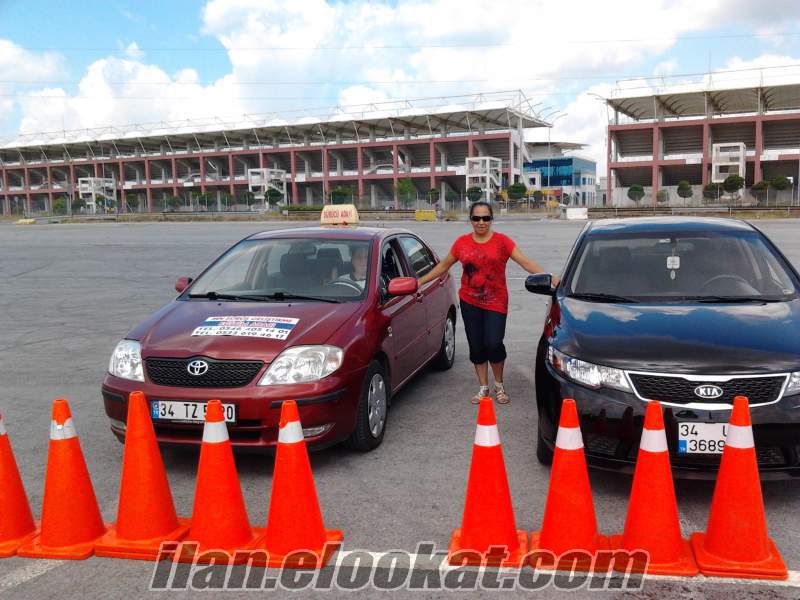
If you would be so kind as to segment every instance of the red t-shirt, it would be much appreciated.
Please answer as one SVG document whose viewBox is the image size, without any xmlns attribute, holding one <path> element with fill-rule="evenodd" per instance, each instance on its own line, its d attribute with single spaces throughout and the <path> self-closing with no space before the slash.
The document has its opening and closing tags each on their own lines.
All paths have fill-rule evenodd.
<svg viewBox="0 0 800 600">
<path fill-rule="evenodd" d="M 462 235 L 453 244 L 450 253 L 461 262 L 463 269 L 459 297 L 465 302 L 481 308 L 507 314 L 508 310 L 508 294 L 505 273 L 508 260 L 515 247 L 515 243 L 508 236 L 494 231 L 489 240 L 483 243 L 477 243 L 471 234 Z"/>
</svg>

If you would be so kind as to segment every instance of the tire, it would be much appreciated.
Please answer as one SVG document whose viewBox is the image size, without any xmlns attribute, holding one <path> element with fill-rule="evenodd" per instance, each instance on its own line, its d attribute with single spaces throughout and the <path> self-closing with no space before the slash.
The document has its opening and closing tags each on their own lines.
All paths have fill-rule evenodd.
<svg viewBox="0 0 800 600">
<path fill-rule="evenodd" d="M 537 433 L 536 456 L 539 463 L 546 466 L 550 466 L 552 463 L 554 455 L 554 451 L 547 445 L 542 436 L 540 431 L 537 428 Z"/>
<path fill-rule="evenodd" d="M 378 447 L 382 442 L 386 427 L 390 394 L 389 384 L 385 369 L 379 361 L 373 360 L 369 365 L 366 373 L 357 409 L 355 427 L 347 442 L 350 447 L 361 452 L 368 452 Z"/>
<path fill-rule="evenodd" d="M 447 317 L 443 331 L 443 335 L 439 351 L 432 362 L 433 367 L 440 371 L 444 371 L 448 370 L 453 366 L 455 357 L 455 317 L 451 312 Z"/>
</svg>

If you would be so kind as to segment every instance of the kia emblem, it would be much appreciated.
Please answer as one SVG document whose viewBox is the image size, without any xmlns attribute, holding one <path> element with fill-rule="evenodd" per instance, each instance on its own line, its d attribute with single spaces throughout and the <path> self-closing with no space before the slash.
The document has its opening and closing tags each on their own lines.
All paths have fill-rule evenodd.
<svg viewBox="0 0 800 600">
<path fill-rule="evenodd" d="M 187 367 L 187 371 L 190 375 L 195 376 L 202 376 L 207 372 L 209 368 L 209 364 L 204 360 L 196 359 L 188 363 Z"/>
<path fill-rule="evenodd" d="M 724 394 L 723 390 L 719 387 L 715 385 L 707 384 L 702 385 L 698 386 L 694 389 L 694 394 L 698 397 L 704 399 L 715 399 L 719 398 Z"/>
</svg>

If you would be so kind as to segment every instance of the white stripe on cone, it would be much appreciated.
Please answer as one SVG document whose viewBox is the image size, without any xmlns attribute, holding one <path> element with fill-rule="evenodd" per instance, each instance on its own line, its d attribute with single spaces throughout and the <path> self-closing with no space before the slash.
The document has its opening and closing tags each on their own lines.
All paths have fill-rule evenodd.
<svg viewBox="0 0 800 600">
<path fill-rule="evenodd" d="M 6 430 L 3 416 L 1 414 L 0 417 L 0 436 L 3 436 L 7 434 Z"/>
<path fill-rule="evenodd" d="M 474 444 L 478 446 L 491 447 L 500 445 L 499 433 L 497 425 L 481 425 L 477 425 Z"/>
<path fill-rule="evenodd" d="M 653 430 L 644 428 L 643 431 L 640 443 L 640 449 L 650 452 L 656 453 L 663 452 L 667 452 L 668 448 L 665 431 L 664 429 Z"/>
<path fill-rule="evenodd" d="M 281 443 L 294 443 L 303 441 L 304 437 L 301 425 L 299 421 L 293 421 L 280 428 L 278 442 Z"/>
<path fill-rule="evenodd" d="M 582 436 L 579 427 L 559 427 L 556 440 L 556 445 L 559 449 L 566 450 L 577 450 L 583 448 Z"/>
<path fill-rule="evenodd" d="M 219 443 L 229 441 L 227 427 L 224 421 L 217 422 L 205 422 L 202 441 L 205 443 Z"/>
<path fill-rule="evenodd" d="M 754 447 L 754 440 L 751 426 L 740 426 L 732 424 L 728 426 L 728 432 L 726 438 L 726 446 L 744 449 Z"/>
<path fill-rule="evenodd" d="M 76 429 L 72 418 L 70 417 L 62 424 L 58 424 L 55 420 L 51 420 L 50 440 L 64 440 L 77 437 Z"/>
</svg>

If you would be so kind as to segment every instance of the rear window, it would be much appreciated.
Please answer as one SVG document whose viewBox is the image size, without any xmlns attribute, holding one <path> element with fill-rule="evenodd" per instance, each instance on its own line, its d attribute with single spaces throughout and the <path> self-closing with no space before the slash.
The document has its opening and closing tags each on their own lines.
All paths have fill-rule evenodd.
<svg viewBox="0 0 800 600">
<path fill-rule="evenodd" d="M 734 235 L 726 234 L 671 234 L 590 236 L 586 238 L 566 286 L 568 295 L 612 295 L 639 300 L 678 299 L 703 299 L 719 297 L 765 299 L 789 299 L 796 296 L 796 286 L 793 277 L 779 256 L 774 253 L 758 232 Z"/>
</svg>

